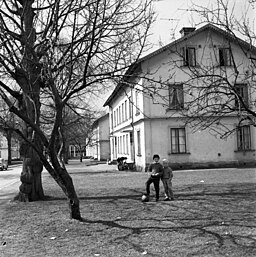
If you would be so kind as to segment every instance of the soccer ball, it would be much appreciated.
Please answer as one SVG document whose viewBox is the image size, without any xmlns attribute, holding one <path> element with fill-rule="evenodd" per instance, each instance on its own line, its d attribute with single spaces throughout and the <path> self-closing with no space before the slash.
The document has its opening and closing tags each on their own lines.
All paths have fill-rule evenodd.
<svg viewBox="0 0 256 257">
<path fill-rule="evenodd" d="M 145 195 L 142 195 L 141 200 L 143 202 L 148 202 L 149 200 L 149 196 Z"/>
</svg>

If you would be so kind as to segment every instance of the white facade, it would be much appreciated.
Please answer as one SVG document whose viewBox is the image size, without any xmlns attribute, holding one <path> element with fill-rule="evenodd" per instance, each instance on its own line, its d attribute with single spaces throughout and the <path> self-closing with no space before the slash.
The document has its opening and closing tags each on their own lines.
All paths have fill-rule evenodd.
<svg viewBox="0 0 256 257">
<path fill-rule="evenodd" d="M 109 122 L 109 114 L 108 114 L 101 117 L 94 122 L 93 127 L 93 136 L 91 142 L 91 144 L 87 147 L 86 152 L 87 156 L 91 156 L 92 157 L 96 160 L 102 161 L 103 160 L 109 160 L 110 158 L 110 151 Z"/>
<path fill-rule="evenodd" d="M 176 168 L 193 167 L 207 167 L 255 163 L 255 130 L 254 126 L 248 126 L 248 138 L 250 145 L 248 149 L 241 151 L 238 146 L 240 140 L 236 132 L 224 140 L 211 132 L 211 128 L 197 131 L 193 131 L 190 125 L 186 123 L 185 117 L 179 115 L 177 111 L 166 107 L 166 101 L 170 104 L 170 94 L 156 82 L 154 89 L 148 79 L 139 79 L 132 83 L 133 87 L 118 85 L 105 104 L 109 106 L 110 114 L 111 160 L 115 160 L 119 157 L 126 156 L 129 162 L 135 162 L 137 169 L 145 169 L 152 160 L 153 154 L 159 154 L 161 158 L 167 158 Z M 221 30 L 207 24 L 205 27 L 193 32 L 191 37 L 183 37 L 187 40 L 181 39 L 143 58 L 140 62 L 140 72 L 147 75 L 149 79 L 159 78 L 178 88 L 185 81 L 189 79 L 191 71 L 183 65 L 184 60 L 178 54 L 183 48 L 196 53 L 196 61 L 201 63 L 218 74 L 225 72 L 227 77 L 232 77 L 232 70 L 227 68 L 224 72 L 219 66 L 219 53 L 231 47 L 233 56 L 236 61 L 239 71 L 239 75 L 236 79 L 236 83 L 245 83 L 250 64 L 249 60 L 235 41 L 228 41 Z M 237 117 L 229 115 L 222 120 L 231 130 L 236 128 L 239 121 Z M 144 89 L 151 90 L 152 94 L 144 94 Z M 187 101 L 191 98 L 187 94 L 182 101 Z M 254 92 L 249 92 L 251 98 Z M 156 95 L 153 90 L 158 90 Z M 167 96 L 164 100 L 161 96 Z"/>
<path fill-rule="evenodd" d="M 4 136 L 0 134 L 0 158 L 2 158 L 6 160 L 8 160 L 8 149 L 7 140 Z"/>
<path fill-rule="evenodd" d="M 6 138 L 1 132 L 0 134 L 0 158 L 3 158 L 4 160 L 8 160 L 8 143 Z M 13 138 L 12 137 L 11 146 L 11 155 L 12 159 L 18 159 L 20 158 L 19 147 L 19 141 Z"/>
</svg>

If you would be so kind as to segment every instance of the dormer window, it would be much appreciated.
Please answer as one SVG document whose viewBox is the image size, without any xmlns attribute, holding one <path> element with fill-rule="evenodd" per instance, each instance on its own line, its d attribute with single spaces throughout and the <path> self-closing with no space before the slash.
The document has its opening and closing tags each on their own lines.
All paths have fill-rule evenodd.
<svg viewBox="0 0 256 257">
<path fill-rule="evenodd" d="M 193 47 L 184 47 L 183 50 L 183 64 L 184 66 L 188 66 L 191 67 L 196 66 L 196 49 Z"/>
<path fill-rule="evenodd" d="M 231 66 L 231 53 L 230 48 L 219 48 L 219 65 L 222 66 Z"/>
</svg>

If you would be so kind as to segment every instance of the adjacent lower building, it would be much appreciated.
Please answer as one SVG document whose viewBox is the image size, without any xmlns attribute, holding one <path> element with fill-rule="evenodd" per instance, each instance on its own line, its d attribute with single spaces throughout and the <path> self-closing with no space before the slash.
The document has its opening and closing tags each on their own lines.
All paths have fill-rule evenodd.
<svg viewBox="0 0 256 257">
<path fill-rule="evenodd" d="M 8 160 L 8 143 L 6 138 L 1 132 L 0 134 L 0 158 L 5 159 L 3 160 Z M 11 158 L 14 159 L 18 159 L 20 158 L 19 147 L 20 149 L 20 144 L 18 140 L 14 138 L 12 138 L 11 141 L 11 148 L 10 150 L 11 154 Z"/>
<path fill-rule="evenodd" d="M 91 143 L 87 146 L 86 151 L 86 155 L 92 157 L 96 160 L 101 161 L 105 161 L 110 160 L 110 140 L 109 119 L 109 114 L 105 114 L 105 115 L 97 119 L 93 124 L 93 135 L 91 141 Z"/>
</svg>

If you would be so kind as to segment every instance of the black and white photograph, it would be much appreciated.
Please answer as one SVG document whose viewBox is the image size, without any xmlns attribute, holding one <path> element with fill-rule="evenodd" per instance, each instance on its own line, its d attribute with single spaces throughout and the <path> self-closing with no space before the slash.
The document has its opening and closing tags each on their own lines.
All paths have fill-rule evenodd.
<svg viewBox="0 0 256 257">
<path fill-rule="evenodd" d="M 247 257 L 256 257 L 256 0 L 0 0 L 0 257 Z"/>
</svg>

